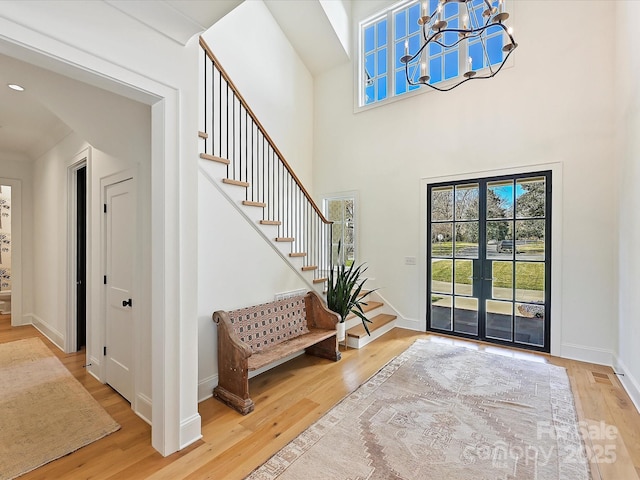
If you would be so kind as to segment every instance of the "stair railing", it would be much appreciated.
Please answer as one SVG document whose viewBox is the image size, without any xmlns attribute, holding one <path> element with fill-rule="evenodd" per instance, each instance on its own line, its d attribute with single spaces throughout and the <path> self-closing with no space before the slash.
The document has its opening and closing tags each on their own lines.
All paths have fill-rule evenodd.
<svg viewBox="0 0 640 480">
<path fill-rule="evenodd" d="M 262 208 L 263 218 L 260 223 L 267 225 L 278 225 L 278 235 L 274 240 L 291 244 L 290 257 L 303 257 L 303 270 L 314 270 L 314 283 L 324 283 L 332 264 L 332 222 L 327 220 L 234 84 L 201 36 L 200 45 L 202 49 L 204 102 L 203 115 L 205 154 L 227 164 L 227 178 L 246 188 L 246 205 Z"/>
</svg>

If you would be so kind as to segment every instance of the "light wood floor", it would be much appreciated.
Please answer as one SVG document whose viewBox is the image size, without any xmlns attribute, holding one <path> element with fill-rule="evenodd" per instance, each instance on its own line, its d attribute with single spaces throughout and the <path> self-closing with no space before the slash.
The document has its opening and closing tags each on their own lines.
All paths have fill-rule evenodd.
<svg viewBox="0 0 640 480">
<path fill-rule="evenodd" d="M 203 440 L 165 459 L 150 446 L 150 427 L 133 413 L 128 403 L 108 386 L 101 384 L 83 369 L 84 353 L 64 354 L 31 326 L 11 327 L 9 316 L 0 316 L 0 343 L 31 337 L 40 337 L 60 359 L 70 371 L 122 426 L 121 430 L 82 449 L 23 476 L 21 480 L 44 479 L 190 479 L 241 479 L 285 445 L 335 404 L 418 338 L 442 339 L 428 334 L 395 329 L 363 349 L 343 351 L 343 359 L 336 363 L 312 357 L 302 356 L 253 379 L 250 386 L 256 406 L 254 413 L 244 417 L 211 398 L 198 406 L 202 419 Z M 593 439 L 587 441 L 588 447 L 601 462 L 591 462 L 593 480 L 638 480 L 640 476 L 640 416 L 610 368 L 547 356 L 527 353 L 474 343 L 443 339 L 447 341 L 517 357 L 532 358 L 567 367 L 580 420 L 590 425 Z M 609 439 L 599 433 L 609 425 Z M 606 463 L 613 453 L 615 462 Z"/>
</svg>

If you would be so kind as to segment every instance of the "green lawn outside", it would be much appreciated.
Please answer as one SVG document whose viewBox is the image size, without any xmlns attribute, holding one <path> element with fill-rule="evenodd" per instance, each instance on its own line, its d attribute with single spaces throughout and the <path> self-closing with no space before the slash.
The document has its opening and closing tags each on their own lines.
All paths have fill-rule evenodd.
<svg viewBox="0 0 640 480">
<path fill-rule="evenodd" d="M 452 240 L 447 242 L 437 242 L 432 244 L 432 254 L 436 256 L 451 256 L 453 249 L 453 244 Z M 477 247 L 477 243 L 461 242 L 456 242 L 456 253 L 458 253 L 463 249 L 467 247 Z"/>
<path fill-rule="evenodd" d="M 516 263 L 516 288 L 527 290 L 544 290 L 544 263 L 522 262 Z M 493 262 L 493 268 L 494 286 L 508 288 L 512 287 L 512 266 L 510 262 L 499 262 Z M 448 260 L 437 260 L 432 263 L 432 277 L 434 281 L 452 282 L 452 261 Z M 455 283 L 462 284 L 471 284 L 472 268 L 472 261 L 468 260 L 458 260 L 456 264 L 456 278 Z"/>
</svg>

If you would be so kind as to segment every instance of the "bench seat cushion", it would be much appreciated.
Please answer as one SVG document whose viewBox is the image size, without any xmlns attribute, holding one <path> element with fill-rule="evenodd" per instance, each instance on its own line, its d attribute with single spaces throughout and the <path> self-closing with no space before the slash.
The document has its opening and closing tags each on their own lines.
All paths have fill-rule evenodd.
<svg viewBox="0 0 640 480">
<path fill-rule="evenodd" d="M 248 345 L 254 354 L 264 350 L 269 350 L 280 343 L 308 332 L 306 317 L 305 295 L 304 295 L 240 309 L 229 312 L 229 319 L 240 340 Z"/>
<path fill-rule="evenodd" d="M 292 338 L 266 349 L 252 354 L 248 359 L 248 370 L 252 371 L 297 352 L 302 350 L 336 334 L 336 330 L 320 329 L 310 329 L 308 333 Z"/>
</svg>

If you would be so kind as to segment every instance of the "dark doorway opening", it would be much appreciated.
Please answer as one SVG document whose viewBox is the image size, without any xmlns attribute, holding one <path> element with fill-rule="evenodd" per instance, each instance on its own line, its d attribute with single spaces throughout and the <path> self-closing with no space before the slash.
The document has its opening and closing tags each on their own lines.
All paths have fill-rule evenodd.
<svg viewBox="0 0 640 480">
<path fill-rule="evenodd" d="M 87 204 L 86 193 L 87 189 L 86 182 L 86 166 L 77 170 L 76 175 L 76 253 L 76 314 L 77 336 L 77 350 L 81 350 L 86 344 L 86 249 L 87 227 Z"/>
</svg>

